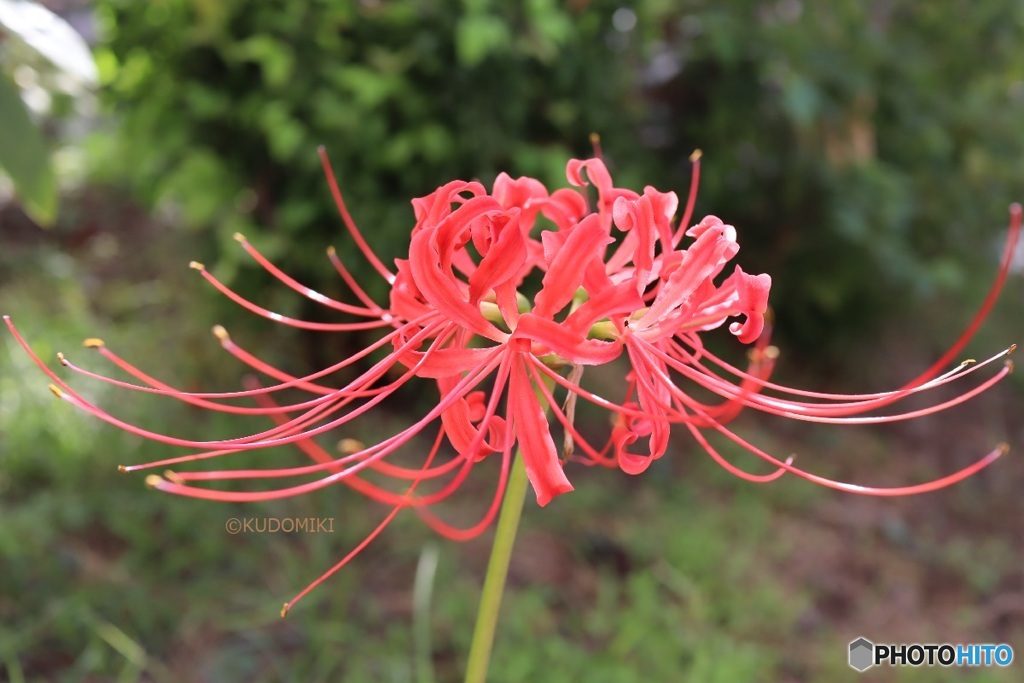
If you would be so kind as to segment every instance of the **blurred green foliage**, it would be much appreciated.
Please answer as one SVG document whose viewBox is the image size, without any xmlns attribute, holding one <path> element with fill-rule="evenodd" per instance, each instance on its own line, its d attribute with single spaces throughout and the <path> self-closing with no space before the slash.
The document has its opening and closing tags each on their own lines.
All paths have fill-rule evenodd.
<svg viewBox="0 0 1024 683">
<path fill-rule="evenodd" d="M 223 277 L 236 277 L 244 256 L 228 238 L 235 230 L 246 232 L 267 254 L 316 287 L 328 277 L 321 250 L 341 230 L 315 155 L 316 145 L 327 145 L 354 214 L 386 261 L 403 253 L 411 220 L 409 200 L 454 177 L 490 179 L 501 169 L 561 185 L 567 157 L 589 153 L 588 134 L 598 132 L 618 180 L 686 191 L 690 151 L 706 151 L 700 211 L 717 213 L 740 227 L 744 265 L 774 273 L 774 299 L 784 333 L 810 346 L 850 338 L 892 306 L 969 283 L 973 258 L 991 268 L 992 243 L 1015 192 L 1024 132 L 1015 122 L 1024 107 L 1021 5 L 1005 0 L 988 3 L 842 0 L 834 3 L 669 0 L 498 3 L 493 0 L 270 3 L 102 0 L 98 5 L 104 41 L 97 54 L 108 101 L 124 121 L 97 164 L 110 177 L 127 178 L 151 203 L 176 206 L 186 225 L 212 229 L 208 246 Z M 362 276 L 372 273 L 358 256 L 348 260 Z"/>
<path fill-rule="evenodd" d="M 418 0 L 395 2 L 198 2 L 175 0 L 145 5 L 119 0 L 104 0 L 98 5 L 105 42 L 96 52 L 109 101 L 124 117 L 108 173 L 126 173 L 151 202 L 172 201 L 190 226 L 216 227 L 217 267 L 229 277 L 244 255 L 228 238 L 235 230 L 244 232 L 266 253 L 314 284 L 330 270 L 322 252 L 341 230 L 315 150 L 325 144 L 354 215 L 386 261 L 403 254 L 412 220 L 410 201 L 454 177 L 492 177 L 503 168 L 548 179 L 563 178 L 566 159 L 587 152 L 589 132 L 621 126 L 628 72 L 614 67 L 616 56 L 605 48 L 603 39 L 612 2 L 596 3 L 580 13 L 551 0 L 512 4 L 492 2 L 440 3 Z M 362 258 L 347 259 L 358 270 Z"/>
<path fill-rule="evenodd" d="M 656 22 L 647 22 L 648 73 L 658 78 L 651 89 L 650 141 L 664 158 L 682 160 L 695 145 L 704 148 L 707 161 L 702 204 L 740 227 L 744 261 L 774 274 L 773 297 L 781 326 L 816 347 L 853 336 L 891 311 L 921 302 L 921 297 L 966 289 L 973 295 L 989 281 L 1009 202 L 1021 199 L 1020 161 L 1024 147 L 1024 129 L 1018 124 L 1024 108 L 1024 6 L 1010 1 L 933 3 L 847 0 L 827 3 L 746 1 L 725 3 L 650 3 Z"/>
</svg>

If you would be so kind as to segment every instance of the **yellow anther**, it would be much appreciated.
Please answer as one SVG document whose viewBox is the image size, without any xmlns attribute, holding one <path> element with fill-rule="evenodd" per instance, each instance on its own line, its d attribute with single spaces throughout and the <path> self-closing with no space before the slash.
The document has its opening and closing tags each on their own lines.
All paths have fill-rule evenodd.
<svg viewBox="0 0 1024 683">
<path fill-rule="evenodd" d="M 289 603 L 285 603 L 282 608 L 280 612 L 281 618 L 285 618 L 287 615 L 290 608 L 290 607 Z"/>
<path fill-rule="evenodd" d="M 242 243 L 246 242 L 246 238 L 243 234 L 239 232 L 235 232 L 233 235 L 233 239 L 234 239 L 239 242 Z"/>
<path fill-rule="evenodd" d="M 158 488 L 164 483 L 164 479 L 158 475 L 152 474 L 145 477 L 144 484 L 152 488 Z"/>
<path fill-rule="evenodd" d="M 118 467 L 117 468 L 119 472 L 126 473 L 128 472 L 128 468 L 126 466 L 122 465 L 118 465 Z"/>
<path fill-rule="evenodd" d="M 328 256 L 333 256 L 336 254 L 336 250 L 334 246 L 332 245 L 327 247 L 326 251 L 327 251 Z"/>
<path fill-rule="evenodd" d="M 86 348 L 95 348 L 104 347 L 105 343 L 102 339 L 98 338 L 88 338 L 83 341 L 83 346 Z"/>
<path fill-rule="evenodd" d="M 228 333 L 224 327 L 218 324 L 218 325 L 213 326 L 212 331 L 215 337 L 221 341 L 228 341 L 230 338 Z"/>
<path fill-rule="evenodd" d="M 774 361 L 780 356 L 780 350 L 774 344 L 761 349 L 754 348 L 748 351 L 747 355 L 748 359 L 751 363 L 760 363 L 768 361 Z"/>
<path fill-rule="evenodd" d="M 365 449 L 365 444 L 357 439 L 351 438 L 343 438 L 338 442 L 337 447 L 342 454 L 348 455 L 359 452 Z"/>
<path fill-rule="evenodd" d="M 203 271 L 205 270 L 205 266 L 203 263 L 196 261 L 190 261 L 189 267 L 196 270 Z"/>
<path fill-rule="evenodd" d="M 48 387 L 49 389 L 56 397 L 61 398 L 63 397 L 63 391 L 58 387 L 54 384 L 49 384 Z"/>
<path fill-rule="evenodd" d="M 696 162 L 702 157 L 702 151 L 699 149 L 695 149 L 690 156 L 689 159 L 691 163 Z"/>
<path fill-rule="evenodd" d="M 64 354 L 61 352 L 56 353 L 58 361 L 63 365 L 67 364 Z"/>
<path fill-rule="evenodd" d="M 174 483 L 179 484 L 183 484 L 184 480 L 177 474 L 171 470 L 165 470 L 163 474 L 166 479 Z"/>
</svg>

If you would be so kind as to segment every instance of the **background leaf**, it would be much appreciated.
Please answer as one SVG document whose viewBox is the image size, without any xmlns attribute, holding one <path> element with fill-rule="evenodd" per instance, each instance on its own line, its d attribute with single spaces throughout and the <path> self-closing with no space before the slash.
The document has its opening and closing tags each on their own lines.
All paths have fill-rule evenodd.
<svg viewBox="0 0 1024 683">
<path fill-rule="evenodd" d="M 17 88 L 6 76 L 0 75 L 0 127 L 5 132 L 0 137 L 0 167 L 10 175 L 27 212 L 40 225 L 51 225 L 56 216 L 57 208 L 57 197 L 56 184 L 50 163 L 48 148 L 41 132 L 33 122 L 21 98 Z"/>
</svg>

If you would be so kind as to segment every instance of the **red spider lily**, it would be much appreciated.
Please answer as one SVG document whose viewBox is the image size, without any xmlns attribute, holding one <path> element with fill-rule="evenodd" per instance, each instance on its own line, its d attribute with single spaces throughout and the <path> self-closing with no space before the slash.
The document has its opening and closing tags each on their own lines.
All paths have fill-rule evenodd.
<svg viewBox="0 0 1024 683">
<path fill-rule="evenodd" d="M 256 433 L 225 440 L 199 441 L 151 431 L 122 421 L 85 398 L 39 360 L 6 316 L 11 333 L 52 380 L 56 396 L 133 434 L 199 452 L 121 469 L 125 472 L 174 465 L 294 443 L 315 462 L 291 468 L 169 472 L 147 477 L 147 483 L 165 492 L 223 501 L 254 502 L 300 495 L 340 482 L 394 509 L 361 545 L 297 596 L 293 603 L 350 560 L 403 508 L 414 507 L 432 528 L 451 539 L 471 539 L 488 527 L 495 518 L 508 475 L 513 447 L 517 444 L 540 506 L 573 488 L 563 469 L 569 460 L 639 473 L 667 451 L 671 426 L 681 423 L 714 460 L 739 477 L 765 483 L 788 471 L 829 487 L 871 495 L 906 495 L 942 488 L 970 476 L 1006 452 L 1003 444 L 970 466 L 932 482 L 897 488 L 871 488 L 837 482 L 806 472 L 757 448 L 725 426 L 744 408 L 812 422 L 868 424 L 915 418 L 952 407 L 988 389 L 1011 372 L 1009 361 L 991 377 L 947 401 L 904 413 L 873 414 L 903 398 L 960 380 L 1011 352 L 1012 347 L 981 363 L 966 362 L 940 374 L 973 335 L 993 305 L 1004 282 L 1021 226 L 1021 207 L 1014 204 L 1006 250 L 994 285 L 970 327 L 934 365 L 899 390 L 870 394 L 841 395 L 788 388 L 768 381 L 778 353 L 769 343 L 768 314 L 769 275 L 750 275 L 737 266 L 724 278 L 722 274 L 739 249 L 735 228 L 710 215 L 691 227 L 700 161 L 695 154 L 689 196 L 680 221 L 674 221 L 678 198 L 647 186 L 642 194 L 616 187 L 601 159 L 571 160 L 566 169 L 571 188 L 549 192 L 538 180 L 498 175 L 490 194 L 481 183 L 454 181 L 413 202 L 415 217 L 408 256 L 390 269 L 371 250 L 347 211 L 324 153 L 320 153 L 337 207 L 358 248 L 392 289 L 387 307 L 372 300 L 331 248 L 327 255 L 358 303 L 343 303 L 307 287 L 282 272 L 239 234 L 236 238 L 255 261 L 286 286 L 352 320 L 329 324 L 293 319 L 262 308 L 228 288 L 198 263 L 191 264 L 219 291 L 255 314 L 300 329 L 340 332 L 382 329 L 382 337 L 363 351 L 303 378 L 285 373 L 238 346 L 220 325 L 213 331 L 226 351 L 275 382 L 235 392 L 183 392 L 141 371 L 94 338 L 85 343 L 135 380 L 111 379 L 76 366 L 59 353 L 61 364 L 79 373 L 135 391 L 169 397 L 200 408 L 269 418 L 274 425 Z M 414 378 L 430 380 L 439 390 L 437 403 L 405 428 L 370 446 L 347 440 L 340 456 L 326 451 L 315 438 L 343 427 L 375 408 Z M 499 459 L 496 492 L 479 522 L 467 528 L 452 527 L 428 509 L 457 490 L 477 463 Z M 613 401 L 580 387 L 582 367 L 609 364 L 624 354 L 629 362 L 625 395 Z M 705 349 L 700 334 L 729 322 L 728 330 L 743 344 L 754 344 L 747 370 L 736 368 Z M 573 417 L 577 398 L 610 411 L 614 427 L 604 447 L 594 447 L 576 430 Z M 772 464 L 768 474 L 750 474 L 725 461 L 704 435 L 710 428 Z M 433 445 L 420 467 L 401 466 L 391 456 L 434 423 Z M 218 480 L 293 479 L 299 482 L 261 491 L 226 491 L 208 486 Z M 326 379 L 389 347 L 389 354 L 340 387 L 326 385 Z M 702 403 L 682 388 L 685 379 L 721 398 L 717 404 Z M 565 433 L 566 448 L 559 453 L 546 416 L 549 409 Z M 306 392 L 306 400 L 283 403 L 272 397 L 285 389 Z M 596 187 L 596 211 L 590 211 L 583 185 Z M 446 441 L 457 454 L 435 465 Z M 378 483 L 383 478 L 405 483 L 399 490 Z M 415 492 L 423 482 L 436 482 L 431 492 Z M 241 398 L 255 400 L 256 406 L 236 404 Z"/>
</svg>

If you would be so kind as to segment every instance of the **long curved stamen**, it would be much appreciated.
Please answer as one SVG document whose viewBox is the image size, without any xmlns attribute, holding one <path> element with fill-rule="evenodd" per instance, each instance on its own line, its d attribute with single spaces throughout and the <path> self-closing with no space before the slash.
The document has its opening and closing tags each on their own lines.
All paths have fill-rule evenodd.
<svg viewBox="0 0 1024 683">
<path fill-rule="evenodd" d="M 593 463 L 609 466 L 615 466 L 615 459 L 609 457 L 604 453 L 597 451 L 576 429 L 572 420 L 559 406 L 552 393 L 547 387 L 537 369 L 538 365 L 544 365 L 532 360 L 528 367 L 531 378 L 540 391 L 547 404 L 555 417 L 562 426 L 572 437 L 574 445 L 580 447 L 587 455 Z"/>
<path fill-rule="evenodd" d="M 960 336 L 947 350 L 943 355 L 917 377 L 904 386 L 911 386 L 930 379 L 941 368 L 949 364 L 962 350 L 973 337 L 984 321 L 995 304 L 1002 290 L 1011 266 L 1021 232 L 1022 220 L 1022 205 L 1014 202 L 1010 207 L 1010 222 L 1006 241 L 997 275 L 980 308 Z"/>
<path fill-rule="evenodd" d="M 263 361 L 240 347 L 225 333 L 217 335 L 224 349 L 244 364 L 287 385 L 303 389 L 312 393 L 325 394 L 333 394 L 339 390 L 307 381 L 307 377 L 315 377 L 318 373 L 299 379 Z M 456 329 L 447 322 L 437 321 L 423 327 L 399 347 L 395 354 L 391 354 L 387 360 L 391 361 L 388 367 L 396 365 L 397 353 L 415 349 L 419 344 L 433 336 L 440 335 L 446 338 Z M 361 351 L 331 368 L 340 370 L 384 345 L 378 343 Z M 407 325 L 395 331 L 396 336 L 409 329 L 414 329 L 418 326 Z"/>
<path fill-rule="evenodd" d="M 396 505 L 378 526 L 372 531 L 341 560 L 308 585 L 288 602 L 283 605 L 280 613 L 282 618 L 286 617 L 295 604 L 338 571 L 344 567 L 367 547 L 378 537 L 404 507 Z M 410 488 L 416 485 L 415 481 Z"/>
<path fill-rule="evenodd" d="M 131 471 L 148 467 L 163 466 L 224 455 L 235 451 L 288 443 L 296 439 L 293 426 L 307 424 L 318 414 L 337 410 L 358 396 L 347 396 L 332 407 L 329 403 L 320 405 L 288 423 L 290 430 L 278 428 L 235 439 L 210 442 L 191 441 L 149 431 L 127 423 L 103 411 L 82 397 L 46 366 L 31 349 L 14 326 L 9 316 L 4 316 L 5 321 L 17 341 L 33 360 L 55 383 L 51 388 L 56 396 L 120 428 L 143 437 L 169 444 L 195 448 L 220 447 L 217 451 L 164 460 L 137 466 L 120 466 L 121 471 Z M 343 417 L 316 429 L 317 434 L 354 418 L 380 401 L 390 392 L 382 392 L 368 403 Z M 361 377 L 365 382 L 373 381 L 395 363 L 388 364 L 390 358 L 382 361 Z M 416 366 L 390 385 L 396 388 L 412 377 L 416 371 Z M 346 388 L 357 387 L 360 380 L 357 379 Z M 429 352 L 420 362 L 426 362 Z M 102 342 L 95 340 L 92 345 Z M 276 438 L 283 433 L 284 437 Z"/>
<path fill-rule="evenodd" d="M 734 420 L 747 406 L 742 398 L 760 392 L 774 370 L 776 360 L 779 354 L 778 349 L 770 344 L 771 328 L 767 325 L 748 354 L 749 363 L 746 371 L 738 371 L 740 396 L 736 398 L 724 398 L 718 405 L 700 404 L 705 411 L 715 420 L 725 423 Z M 691 355 L 682 350 L 679 343 L 672 340 L 664 340 L 663 349 L 672 357 L 677 358 L 716 379 L 719 377 L 698 363 L 706 351 L 695 334 L 690 333 L 679 337 L 685 337 L 695 350 Z M 680 359 L 680 351 L 685 358 Z M 696 338 L 691 341 L 690 337 Z"/>
<path fill-rule="evenodd" d="M 57 377 L 49 372 L 64 391 L 60 397 L 106 421 L 138 435 L 167 444 L 192 448 L 214 448 L 221 449 L 213 453 L 204 453 L 123 468 L 127 471 L 215 457 L 236 450 L 284 445 L 305 437 L 287 432 L 281 437 L 282 429 L 277 427 L 256 434 L 234 439 L 205 442 L 182 439 L 146 430 L 124 422 L 93 405 L 77 394 Z M 305 436 L 314 436 L 343 425 L 378 404 L 392 392 L 414 377 L 418 368 L 415 366 L 389 385 L 389 391 L 379 393 L 367 402 L 342 416 L 305 432 Z M 302 416 L 289 421 L 289 427 L 304 424 L 328 411 L 334 412 L 353 400 L 356 396 L 343 396 L 336 405 L 325 403 L 307 412 Z M 360 380 L 373 381 L 398 361 L 390 357 L 381 361 L 358 379 L 349 386 L 358 388 Z M 429 357 L 429 349 L 420 362 L 425 363 Z"/>
<path fill-rule="evenodd" d="M 472 458 L 464 457 L 464 464 L 456 476 L 442 489 L 436 493 L 416 500 L 417 511 L 434 530 L 453 540 L 466 540 L 472 536 L 466 536 L 467 530 L 458 531 L 429 512 L 424 508 L 448 497 L 460 486 L 468 475 L 473 463 Z M 474 453 L 482 445 L 488 424 L 495 416 L 498 404 L 508 379 L 508 356 L 503 356 L 500 362 L 494 388 L 477 432 L 473 439 L 467 446 L 468 453 Z M 496 496 L 499 501 L 505 487 L 499 485 Z M 388 465 L 383 461 L 379 461 L 377 465 Z M 506 439 L 511 439 L 511 434 L 506 434 Z M 503 467 L 508 466 L 506 461 Z"/>
<path fill-rule="evenodd" d="M 394 465 L 383 460 L 374 463 L 372 469 L 390 478 L 407 480 L 430 479 L 443 476 L 460 466 L 464 465 L 463 459 L 453 458 L 446 463 L 430 468 L 409 468 Z M 314 440 L 305 439 L 296 443 L 315 463 L 331 463 L 334 468 L 328 468 L 330 472 L 340 472 L 343 462 L 331 455 Z M 443 425 L 434 440 L 431 452 L 435 452 L 440 448 L 445 436 Z M 354 483 L 364 481 L 358 477 L 351 477 L 344 481 L 361 492 L 366 492 Z M 261 394 L 256 400 L 262 404 L 274 404 L 271 398 Z M 373 496 L 380 502 L 396 505 L 397 499 Z M 273 416 L 274 421 L 281 421 L 280 416 Z M 417 504 L 423 504 L 421 500 L 417 498 Z M 363 448 L 353 452 L 363 452 Z"/>
<path fill-rule="evenodd" d="M 435 532 L 450 540 L 457 541 L 466 541 L 477 537 L 490 527 L 497 515 L 505 490 L 511 463 L 511 452 L 514 439 L 508 437 L 502 452 L 498 479 L 492 499 L 488 507 L 479 521 L 468 528 L 457 528 L 442 520 L 428 508 L 416 508 L 419 517 Z"/>
<path fill-rule="evenodd" d="M 295 496 L 321 489 L 368 467 L 400 446 L 448 409 L 465 392 L 473 388 L 500 363 L 501 359 L 491 359 L 478 373 L 472 373 L 463 378 L 453 391 L 442 399 L 428 414 L 406 429 L 366 449 L 331 463 L 321 463 L 300 468 L 305 473 L 331 470 L 338 462 L 359 460 L 344 471 L 329 475 L 310 483 L 262 492 L 243 492 L 221 491 L 187 486 L 167 481 L 160 489 L 176 494 L 199 498 L 232 502 L 249 502 L 273 500 Z M 358 408 L 342 418 L 299 434 L 248 444 L 252 447 L 266 447 L 291 443 L 319 435 L 334 429 L 348 421 L 358 413 L 373 407 L 369 403 Z M 186 475 L 192 479 L 213 478 L 217 473 L 192 472 Z M 194 456 L 185 456 L 182 461 L 201 459 L 202 454 Z M 260 471 L 251 471 L 254 475 Z"/>
<path fill-rule="evenodd" d="M 965 468 L 939 479 L 915 485 L 896 487 L 873 487 L 850 484 L 815 475 L 794 466 L 787 461 L 782 461 L 746 441 L 724 426 L 715 423 L 714 428 L 740 446 L 770 463 L 806 480 L 834 489 L 850 493 L 880 497 L 892 497 L 914 495 L 940 490 L 968 478 L 991 464 L 1009 451 L 1007 444 L 999 444 L 995 449 Z"/>
<path fill-rule="evenodd" d="M 311 382 L 331 375 L 351 365 L 391 342 L 409 329 L 429 327 L 429 321 L 438 317 L 436 313 L 430 313 L 410 322 L 385 336 L 361 350 L 330 366 L 302 377 L 295 377 L 281 383 L 242 391 L 220 392 L 189 392 L 177 389 L 169 385 L 167 389 L 147 389 L 133 385 L 138 390 L 149 393 L 209 399 L 227 399 L 244 398 L 259 394 L 270 393 L 286 389 L 307 387 L 307 390 L 313 391 Z M 93 338 L 86 341 L 85 347 L 94 349 L 108 360 L 129 374 L 153 387 L 161 383 L 139 369 L 116 354 L 100 340 Z M 225 329 L 219 325 L 214 327 L 214 334 L 223 345 L 230 343 L 231 348 L 241 350 L 233 342 Z M 326 386 L 320 386 L 321 394 L 331 394 L 337 390 Z M 107 382 L 114 382 L 110 378 L 100 375 L 90 375 L 95 379 Z M 243 351 L 247 357 L 269 368 L 273 368 Z M 437 330 L 439 326 L 430 329 Z"/>
<path fill-rule="evenodd" d="M 320 146 L 318 152 L 325 175 L 328 181 L 332 197 L 345 225 L 361 251 L 373 267 L 389 284 L 393 284 L 396 276 L 388 270 L 365 241 L 362 235 L 348 211 L 339 188 L 325 148 Z"/>
<path fill-rule="evenodd" d="M 300 283 L 282 271 L 268 259 L 241 234 L 236 232 L 234 238 L 256 262 L 275 278 L 290 288 L 307 298 L 335 310 L 353 315 L 380 318 L 380 310 L 353 306 L 333 299 L 307 286 Z"/>
<path fill-rule="evenodd" d="M 700 359 L 706 359 L 723 370 L 734 375 L 742 381 L 748 381 L 764 389 L 768 389 L 778 393 L 837 402 L 850 402 L 879 399 L 900 394 L 902 390 L 894 390 L 870 393 L 836 393 L 812 391 L 790 387 L 769 381 L 765 378 L 750 374 L 730 364 L 701 347 L 698 353 L 686 351 L 677 344 L 672 344 L 667 347 L 667 355 L 682 364 L 689 366 L 712 378 L 723 379 L 700 363 Z M 918 391 L 931 388 L 961 372 L 967 367 L 975 365 L 977 361 L 969 359 L 938 376 L 913 388 Z M 1012 346 L 989 359 L 991 361 L 1015 351 L 1016 345 Z M 903 391 L 910 389 L 909 385 L 904 387 Z"/>
<path fill-rule="evenodd" d="M 553 370 L 542 363 L 537 363 L 532 366 L 559 385 L 591 403 L 625 417 L 645 417 L 646 415 L 642 410 L 629 408 L 598 395 L 570 382 Z"/>
<path fill-rule="evenodd" d="M 372 457 L 376 463 L 379 458 L 392 452 L 420 431 L 426 425 L 424 421 L 370 447 L 361 449 L 342 458 L 331 458 L 310 439 L 303 439 L 306 444 L 307 452 L 317 464 L 289 468 L 176 473 L 175 478 L 176 483 L 190 481 L 208 481 L 234 479 L 250 479 L 301 476 L 329 471 L 339 474 L 343 473 L 339 466 L 354 462 L 363 462 Z M 484 428 L 494 415 L 497 402 L 504 385 L 503 375 L 507 375 L 507 369 L 503 369 L 506 360 L 502 359 L 499 369 L 498 384 L 475 440 L 470 445 L 470 451 L 475 450 L 483 440 Z M 436 474 L 440 475 L 453 468 L 447 466 L 441 466 Z M 450 487 L 444 495 L 437 496 L 439 501 L 457 487 Z M 482 368 L 482 375 L 489 374 L 490 370 Z M 417 501 L 418 504 L 432 504 L 429 502 Z M 345 478 L 351 473 L 345 470 Z M 423 478 L 422 469 L 418 478 Z"/>
<path fill-rule="evenodd" d="M 767 483 L 775 480 L 787 472 L 786 467 L 779 466 L 775 471 L 767 474 L 757 475 L 742 470 L 725 459 L 706 439 L 698 427 L 688 420 L 684 423 L 696 441 L 717 464 L 730 473 L 739 478 L 752 483 Z M 788 466 L 792 465 L 795 457 L 791 456 L 784 463 Z"/>
<path fill-rule="evenodd" d="M 407 493 L 397 494 L 382 488 L 356 475 L 343 478 L 342 482 L 357 492 L 378 502 L 390 505 L 405 505 L 408 499 Z M 343 471 L 342 466 L 313 439 L 305 439 L 297 442 L 296 446 L 316 462 L 323 464 L 328 463 L 334 465 L 329 471 L 339 473 Z M 443 476 L 464 463 L 457 459 L 451 459 L 448 463 L 433 468 L 426 466 L 418 470 L 413 470 L 414 474 L 407 478 L 416 481 L 424 481 Z M 435 438 L 431 449 L 428 453 L 427 460 L 432 461 L 439 450 L 444 438 L 443 426 Z M 278 470 L 260 470 L 259 472 L 268 477 L 278 476 Z M 231 479 L 254 478 L 241 476 L 241 473 L 235 472 L 225 478 Z M 178 479 L 187 481 L 193 477 L 187 477 L 188 473 L 175 473 Z M 272 402 L 268 396 L 259 396 L 259 402 Z M 411 504 L 417 505 L 428 504 L 416 498 Z M 274 420 L 279 422 L 280 417 L 274 416 Z M 372 469 L 379 471 L 379 466 Z M 381 460 L 377 465 L 384 464 Z M 209 477 L 203 480 L 213 479 Z"/>
<path fill-rule="evenodd" d="M 331 399 L 333 395 L 325 395 L 299 403 L 262 408 L 258 408 L 221 403 L 194 397 L 188 393 L 177 391 L 171 386 L 150 378 L 147 386 L 140 385 L 101 375 L 77 366 L 60 352 L 57 357 L 63 366 L 83 376 L 125 389 L 175 398 L 195 406 L 221 412 L 236 414 L 268 414 L 307 409 Z"/>
<path fill-rule="evenodd" d="M 316 331 L 354 331 L 374 329 L 392 326 L 390 321 L 380 320 L 352 323 L 325 323 L 295 319 L 266 309 L 246 299 L 232 290 L 221 282 L 207 270 L 203 264 L 194 261 L 189 264 L 190 268 L 199 271 L 201 275 L 219 291 L 237 304 L 261 317 L 295 328 Z"/>
<path fill-rule="evenodd" d="M 782 461 L 751 444 L 721 424 L 713 420 L 681 392 L 680 397 L 688 406 L 711 426 L 737 444 L 779 468 L 813 482 L 835 489 L 864 495 L 881 496 L 896 496 L 913 495 L 938 490 L 956 483 L 971 476 L 993 462 L 1008 451 L 1008 446 L 1002 444 L 981 459 L 954 473 L 932 481 L 921 484 L 899 487 L 870 487 L 840 482 L 809 473 L 792 465 L 792 458 Z M 724 462 L 702 437 L 695 436 L 717 462 Z M 687 419 L 684 423 L 695 433 L 695 428 Z M 652 391 L 653 387 L 647 385 L 648 390 Z M 1004 372 L 1008 372 L 1009 368 L 1004 368 Z M 994 379 L 1000 379 L 998 374 Z"/>
<path fill-rule="evenodd" d="M 390 322 L 392 318 L 391 314 L 384 311 L 365 291 L 358 283 L 345 266 L 338 256 L 334 246 L 328 246 L 327 251 L 328 257 L 337 272 L 356 297 L 366 306 L 368 310 L 378 312 L 382 319 Z"/>
<path fill-rule="evenodd" d="M 735 385 L 716 376 L 697 372 L 692 366 L 677 361 L 660 349 L 632 336 L 626 344 L 640 344 L 646 352 L 660 359 L 686 377 L 725 398 L 743 400 L 746 405 L 761 411 L 793 418 L 813 421 L 841 423 L 857 423 L 858 419 L 864 423 L 887 420 L 881 418 L 844 418 L 839 416 L 856 414 L 888 405 L 906 397 L 967 376 L 1012 351 L 1012 347 L 980 363 L 969 365 L 962 364 L 941 378 L 921 385 L 885 393 L 878 398 L 833 404 L 804 403 L 773 398 L 758 394 L 743 394 Z M 923 415 L 956 405 L 966 399 L 962 396 L 922 412 L 918 411 L 890 417 L 891 420 Z M 998 375 L 997 381 L 1010 371 L 1012 365 Z M 972 397 L 978 393 L 977 389 L 968 392 Z M 991 381 L 981 386 L 991 386 Z"/>
<path fill-rule="evenodd" d="M 676 247 L 682 239 L 691 222 L 695 205 L 699 183 L 700 175 L 700 161 L 702 154 L 701 150 L 697 149 L 690 155 L 691 167 L 691 181 L 686 206 L 677 230 L 673 237 L 672 247 Z"/>
<path fill-rule="evenodd" d="M 460 529 L 442 520 L 430 510 L 424 507 L 418 507 L 416 511 L 420 518 L 432 529 L 449 540 L 464 541 L 477 537 L 490 526 L 496 516 L 504 494 L 511 463 L 511 450 L 515 439 L 510 431 L 505 436 L 505 442 L 502 452 L 498 481 L 490 504 L 479 521 L 467 528 Z M 479 431 L 470 447 L 471 452 L 478 447 L 484 433 L 483 424 L 491 419 L 497 410 L 498 399 L 504 391 L 509 376 L 509 359 L 506 355 L 502 360 L 495 386 Z"/>
<path fill-rule="evenodd" d="M 308 585 L 294 597 L 282 607 L 281 613 L 282 619 L 297 602 L 343 567 L 361 552 L 385 529 L 404 506 L 399 504 L 394 507 L 380 524 L 376 527 L 348 554 L 340 561 Z M 414 480 L 407 489 L 406 495 L 411 496 L 420 480 Z M 423 466 L 429 467 L 435 452 L 433 450 Z"/>
<path fill-rule="evenodd" d="M 763 397 L 751 395 L 744 399 L 747 405 L 760 411 L 793 419 L 805 421 L 836 424 L 873 424 L 906 420 L 939 412 L 964 402 L 985 391 L 1006 377 L 1012 370 L 1012 364 L 1008 360 L 1003 368 L 995 375 L 977 386 L 949 400 L 929 407 L 894 415 L 858 417 L 837 417 L 824 407 L 814 412 L 796 410 L 802 407 L 792 403 L 781 403 L 784 407 L 778 407 L 773 403 L 762 402 Z M 658 376 L 660 381 L 673 395 L 693 411 L 699 403 L 674 386 L 669 377 L 652 364 L 646 366 Z M 921 390 L 919 386 L 904 392 L 897 392 L 898 396 L 874 401 L 855 410 L 845 407 L 837 414 L 844 415 L 872 409 L 891 403 L 899 398 Z M 946 381 L 963 377 L 984 364 L 971 367 Z M 722 394 L 739 396 L 735 391 Z M 727 385 L 734 390 L 734 385 Z"/>
</svg>

